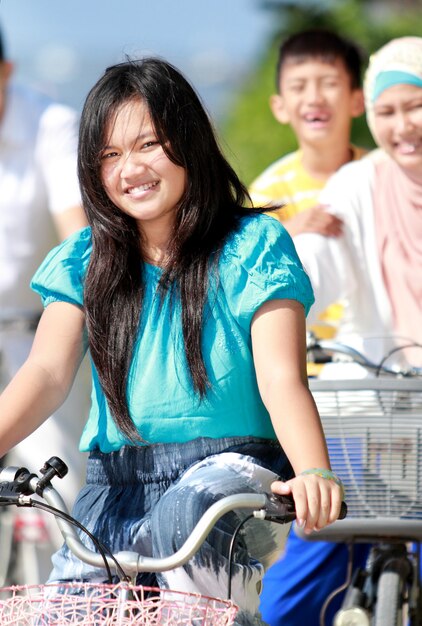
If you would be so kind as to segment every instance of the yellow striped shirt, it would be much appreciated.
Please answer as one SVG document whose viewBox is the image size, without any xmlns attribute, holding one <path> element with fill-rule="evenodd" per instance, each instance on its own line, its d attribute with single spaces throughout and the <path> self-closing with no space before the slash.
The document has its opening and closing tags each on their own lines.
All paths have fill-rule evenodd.
<svg viewBox="0 0 422 626">
<path fill-rule="evenodd" d="M 253 204 L 257 206 L 280 206 L 280 208 L 268 214 L 282 222 L 289 219 L 295 215 L 318 204 L 320 191 L 324 188 L 326 181 L 314 178 L 304 169 L 302 162 L 302 151 L 298 150 L 282 157 L 269 166 L 261 175 L 254 180 L 249 189 Z M 342 304 L 338 303 L 332 305 L 320 315 L 321 324 L 311 327 L 317 336 L 326 338 L 335 336 L 337 326 L 343 312 Z M 357 160 L 363 157 L 368 151 L 351 145 L 353 160 Z"/>
<path fill-rule="evenodd" d="M 283 222 L 296 214 L 310 208 L 318 203 L 319 194 L 325 185 L 326 181 L 314 178 L 307 173 L 302 164 L 302 151 L 298 150 L 282 157 L 267 168 L 259 177 L 254 180 L 249 189 L 253 204 L 257 206 L 265 206 L 284 205 L 270 214 Z M 366 154 L 366 150 L 352 146 L 353 160 L 359 159 Z"/>
</svg>

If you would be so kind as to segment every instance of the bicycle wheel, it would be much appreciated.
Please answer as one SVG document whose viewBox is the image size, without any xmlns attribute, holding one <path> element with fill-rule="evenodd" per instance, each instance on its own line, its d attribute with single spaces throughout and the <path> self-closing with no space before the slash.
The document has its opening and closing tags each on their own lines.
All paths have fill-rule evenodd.
<svg viewBox="0 0 422 626">
<path fill-rule="evenodd" d="M 398 572 L 385 570 L 381 574 L 378 583 L 377 594 L 377 598 L 374 616 L 374 626 L 403 626 L 402 600 L 404 588 L 404 582 L 401 576 Z"/>
</svg>

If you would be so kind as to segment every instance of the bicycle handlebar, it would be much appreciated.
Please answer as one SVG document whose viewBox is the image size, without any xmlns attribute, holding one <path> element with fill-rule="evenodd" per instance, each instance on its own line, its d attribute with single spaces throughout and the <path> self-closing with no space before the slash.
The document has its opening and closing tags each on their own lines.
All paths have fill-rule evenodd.
<svg viewBox="0 0 422 626">
<path fill-rule="evenodd" d="M 349 357 L 354 362 L 370 371 L 375 371 L 377 374 L 382 373 L 397 377 L 418 377 L 422 376 L 422 368 L 418 367 L 412 366 L 407 369 L 401 368 L 394 369 L 384 366 L 384 359 L 379 363 L 375 363 L 369 359 L 363 354 L 354 348 L 346 344 L 341 343 L 331 339 L 326 340 L 324 339 L 319 340 L 312 332 L 307 332 L 307 352 L 312 355 L 313 359 L 316 363 L 321 362 L 329 362 L 336 355 L 343 355 Z M 417 344 L 414 344 L 415 347 L 421 347 Z"/>
<path fill-rule="evenodd" d="M 240 493 L 223 498 L 211 506 L 202 516 L 188 538 L 179 550 L 171 556 L 159 559 L 142 556 L 135 552 L 125 551 L 113 555 L 127 575 L 133 576 L 140 572 L 152 571 L 157 572 L 167 571 L 185 564 L 198 550 L 217 521 L 228 512 L 237 509 L 250 509 L 255 518 L 281 523 L 288 523 L 296 518 L 293 497 L 287 496 L 247 493 Z M 68 515 L 67 508 L 59 492 L 51 485 L 50 481 L 29 472 L 26 468 L 6 467 L 0 471 L 0 503 L 14 503 L 18 506 L 34 506 L 32 497 L 33 493 L 41 496 L 51 507 Z M 104 567 L 105 558 L 110 568 L 116 569 L 116 562 L 112 557 L 101 555 L 88 548 L 82 543 L 71 522 L 56 515 L 56 521 L 63 537 L 70 550 L 81 560 L 95 567 Z M 343 519 L 347 513 L 347 505 L 343 502 L 339 519 Z M 50 467 L 55 467 L 60 459 L 53 457 L 48 463 Z M 61 475 L 57 470 L 55 475 Z"/>
</svg>

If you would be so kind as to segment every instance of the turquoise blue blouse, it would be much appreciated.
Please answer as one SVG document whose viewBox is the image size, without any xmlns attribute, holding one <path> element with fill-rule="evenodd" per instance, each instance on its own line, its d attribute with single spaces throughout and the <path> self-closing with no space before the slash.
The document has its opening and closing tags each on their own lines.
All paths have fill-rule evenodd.
<svg viewBox="0 0 422 626">
<path fill-rule="evenodd" d="M 219 262 L 219 280 L 212 281 L 204 318 L 203 341 L 203 356 L 212 387 L 203 401 L 194 393 L 185 356 L 182 335 L 180 306 L 176 304 L 171 311 L 168 295 L 161 303 L 157 288 L 161 269 L 145 263 L 145 299 L 139 334 L 129 375 L 128 398 L 130 413 L 143 439 L 149 443 L 185 442 L 200 436 L 212 437 L 253 436 L 274 439 L 275 434 L 258 390 L 253 362 L 250 327 L 253 315 L 265 301 L 278 298 L 296 299 L 303 304 L 307 313 L 314 299 L 309 279 L 301 265 L 290 237 L 278 221 L 264 214 L 242 217 L 240 229 L 229 237 L 223 248 Z M 91 228 L 84 228 L 51 251 L 33 278 L 31 287 L 41 295 L 44 306 L 52 302 L 63 301 L 84 307 L 84 278 L 91 251 Z M 130 443 L 117 428 L 111 416 L 95 370 L 92 365 L 92 406 L 80 442 L 80 451 L 88 451 L 96 447 L 106 453 Z"/>
</svg>

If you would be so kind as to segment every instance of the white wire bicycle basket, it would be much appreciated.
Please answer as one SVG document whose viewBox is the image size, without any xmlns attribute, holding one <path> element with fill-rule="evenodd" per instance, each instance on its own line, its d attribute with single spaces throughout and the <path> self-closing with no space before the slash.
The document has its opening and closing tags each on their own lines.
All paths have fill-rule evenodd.
<svg viewBox="0 0 422 626">
<path fill-rule="evenodd" d="M 398 379 L 384 378 L 346 381 L 312 381 L 310 386 L 320 413 L 334 471 L 339 474 L 345 486 L 348 509 L 347 521 L 353 522 L 353 518 L 368 519 L 403 520 L 416 520 L 422 523 L 422 379 Z"/>
<path fill-rule="evenodd" d="M 134 624 L 142 626 L 232 626 L 237 612 L 237 606 L 230 601 L 222 600 L 197 594 L 130 585 L 122 582 L 116 585 L 84 583 L 62 583 L 30 586 L 19 586 L 0 589 L 0 626 L 63 626 L 67 625 L 90 626 L 126 626 Z"/>
</svg>

